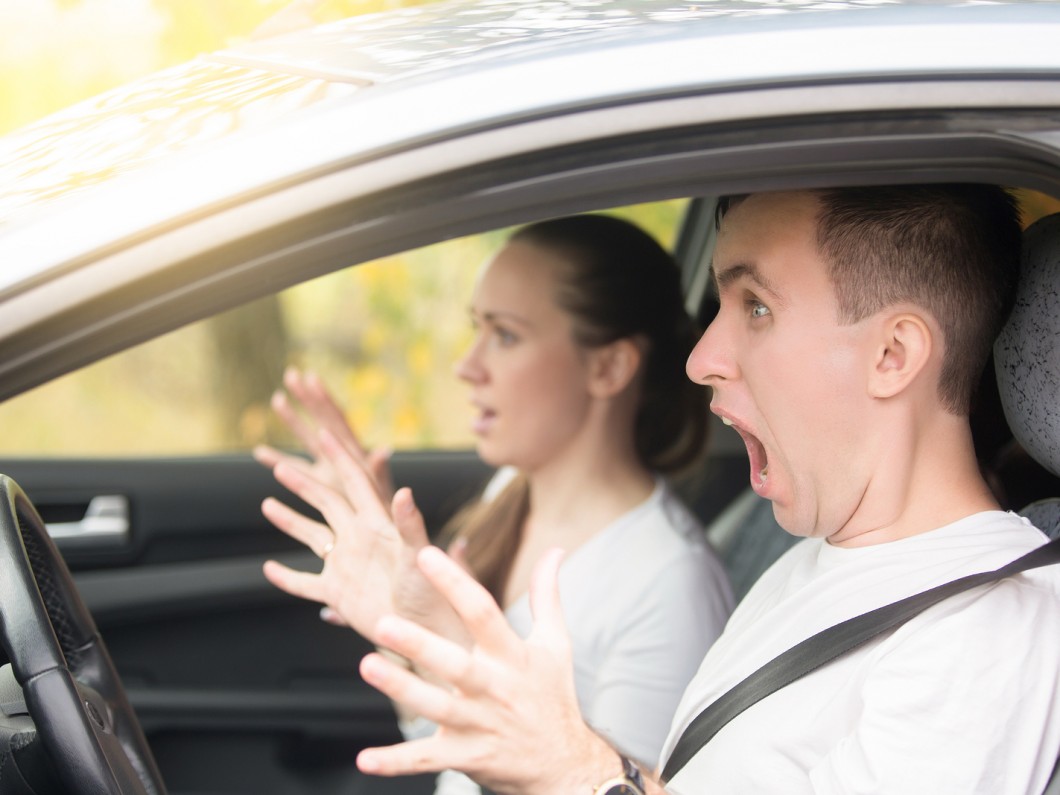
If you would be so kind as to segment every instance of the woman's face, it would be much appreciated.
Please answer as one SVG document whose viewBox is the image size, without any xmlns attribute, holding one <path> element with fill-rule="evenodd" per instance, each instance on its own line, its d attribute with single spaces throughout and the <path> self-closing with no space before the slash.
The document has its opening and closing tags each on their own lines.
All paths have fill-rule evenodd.
<svg viewBox="0 0 1060 795">
<path fill-rule="evenodd" d="M 473 345 L 456 366 L 457 375 L 471 386 L 471 403 L 477 411 L 471 426 L 478 438 L 478 453 L 490 465 L 512 465 L 530 473 L 561 455 L 578 435 L 591 402 L 588 386 L 588 356 L 573 342 L 571 317 L 555 303 L 556 278 L 564 264 L 557 253 L 525 242 L 511 242 L 498 252 L 480 274 L 471 300 L 471 319 L 477 333 Z"/>
</svg>

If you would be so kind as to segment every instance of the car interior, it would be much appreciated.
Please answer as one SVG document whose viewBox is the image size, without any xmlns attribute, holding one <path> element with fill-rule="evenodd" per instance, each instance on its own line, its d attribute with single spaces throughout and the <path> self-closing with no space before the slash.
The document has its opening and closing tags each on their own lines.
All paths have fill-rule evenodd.
<svg viewBox="0 0 1060 795">
<path fill-rule="evenodd" d="M 267 556 L 308 571 L 318 559 L 268 524 L 259 512 L 262 499 L 273 494 L 309 513 L 249 456 L 249 441 L 266 437 L 270 423 L 259 405 L 279 383 L 284 352 L 261 342 L 259 335 L 247 369 L 256 370 L 259 383 L 246 394 L 256 407 L 219 415 L 243 435 L 197 452 L 151 451 L 148 425 L 157 424 L 181 438 L 196 419 L 189 387 L 154 376 L 185 414 L 146 415 L 144 431 L 132 424 L 116 449 L 90 441 L 74 453 L 40 434 L 0 454 L 9 519 L 3 529 L 5 557 L 19 557 L 19 538 L 30 557 L 27 579 L 0 584 L 4 605 L 39 585 L 44 603 L 16 608 L 34 620 L 4 628 L 5 648 L 38 648 L 25 639 L 50 620 L 63 646 L 50 663 L 75 667 L 110 706 L 127 702 L 144 733 L 121 727 L 115 735 L 133 761 L 115 775 L 164 782 L 169 793 L 304 792 L 387 793 L 431 792 L 433 776 L 396 780 L 374 779 L 358 774 L 352 761 L 359 748 L 400 740 L 389 701 L 359 680 L 355 665 L 371 647 L 353 632 L 321 622 L 316 604 L 301 602 L 271 587 L 260 573 Z M 980 464 L 1004 509 L 1021 510 L 1052 536 L 1060 535 L 1060 427 L 1055 405 L 1060 370 L 1057 283 L 1060 278 L 1060 214 L 1034 224 L 1024 257 L 1034 265 L 1035 291 L 1021 294 L 1009 345 L 998 344 L 971 416 Z M 715 420 L 709 452 L 698 465 L 674 480 L 677 490 L 700 519 L 726 567 L 738 600 L 775 559 L 796 541 L 776 524 L 770 505 L 749 490 L 745 448 L 736 433 Z M 435 447 L 397 447 L 391 463 L 396 485 L 411 485 L 429 528 L 436 530 L 486 483 L 492 471 L 469 450 L 443 437 Z M 61 379 L 66 398 L 47 385 L 0 406 L 0 420 L 14 428 L 46 423 L 47 412 L 63 411 L 79 379 L 107 383 L 122 366 L 138 372 L 162 356 L 191 373 L 196 349 L 185 339 L 229 340 L 221 317 L 204 320 Z M 669 241 L 684 272 L 688 308 L 705 327 L 717 309 L 709 278 L 716 199 L 698 196 L 670 207 Z M 12 691 L 10 674 L 0 677 L 0 703 L 7 721 L 24 721 L 33 701 Z M 364 357 L 343 329 L 324 329 L 331 357 Z M 1028 224 L 1060 203 L 1025 190 L 1019 194 Z M 208 396 L 243 388 L 200 372 L 197 388 Z M 452 422 L 452 402 L 430 393 L 410 413 L 435 404 L 443 420 Z M 114 666 L 85 642 L 93 623 L 99 628 Z M 276 309 L 257 302 L 226 313 L 229 318 L 254 313 L 258 321 Z M 312 359 L 313 336 L 295 346 L 298 361 L 327 365 L 327 358 Z M 440 291 L 446 311 L 465 319 L 449 291 Z M 343 395 L 356 403 L 358 380 L 342 380 Z M 77 590 L 67 593 L 63 567 L 68 566 Z M 147 406 L 164 398 L 148 390 L 141 399 Z M 313 289 L 326 296 L 339 289 L 323 282 Z M 50 717 L 52 729 L 76 718 Z M 115 746 L 103 752 L 106 760 L 123 754 Z M 487 248 L 500 238 L 492 232 L 482 237 Z M 66 564 L 49 557 L 53 542 Z M 0 766 L 0 790 L 8 785 Z"/>
</svg>

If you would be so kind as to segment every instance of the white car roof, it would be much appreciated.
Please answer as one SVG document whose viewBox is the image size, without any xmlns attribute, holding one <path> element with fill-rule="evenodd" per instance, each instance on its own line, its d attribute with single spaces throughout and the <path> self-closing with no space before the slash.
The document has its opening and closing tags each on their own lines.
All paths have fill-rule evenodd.
<svg viewBox="0 0 1060 795">
<path fill-rule="evenodd" d="M 1060 74 L 1060 6 L 1054 3 L 987 3 L 808 2 L 793 0 L 599 2 L 592 0 L 541 3 L 504 0 L 499 2 L 442 4 L 356 18 L 245 45 L 154 75 L 79 105 L 0 140 L 0 237 L 68 196 L 86 195 L 177 152 L 200 151 L 226 139 L 224 180 L 215 168 L 204 171 L 216 184 L 195 186 L 189 195 L 155 196 L 124 218 L 95 217 L 101 199 L 91 197 L 82 209 L 97 244 L 197 204 L 203 205 L 348 160 L 523 119 L 639 97 L 720 92 L 740 87 L 847 82 L 883 77 L 925 80 L 937 75 L 1042 76 Z M 0 276 L 0 292 L 24 274 L 57 262 L 42 258 Z M 82 238 L 81 250 L 90 250 L 94 239 Z"/>
</svg>

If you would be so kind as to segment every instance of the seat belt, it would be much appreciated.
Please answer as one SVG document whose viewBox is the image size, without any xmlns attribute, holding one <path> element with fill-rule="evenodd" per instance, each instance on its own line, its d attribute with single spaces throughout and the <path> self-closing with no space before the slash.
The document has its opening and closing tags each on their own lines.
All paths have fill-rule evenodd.
<svg viewBox="0 0 1060 795">
<path fill-rule="evenodd" d="M 975 587 L 993 582 L 1020 572 L 1060 562 L 1060 539 L 1056 539 L 995 570 L 966 576 L 857 616 L 825 629 L 790 648 L 741 681 L 703 710 L 682 733 L 663 769 L 662 782 L 667 782 L 732 719 L 760 700 L 886 631 L 900 626 L 926 609 L 950 597 Z"/>
</svg>

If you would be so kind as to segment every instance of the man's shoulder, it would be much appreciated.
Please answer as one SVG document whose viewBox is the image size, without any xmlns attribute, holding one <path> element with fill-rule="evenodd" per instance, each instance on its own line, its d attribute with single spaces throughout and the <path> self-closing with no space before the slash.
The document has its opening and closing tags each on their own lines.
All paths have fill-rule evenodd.
<svg viewBox="0 0 1060 795">
<path fill-rule="evenodd" d="M 1048 542 L 1048 538 L 1025 518 L 1013 512 L 998 510 L 989 510 L 971 514 L 942 526 L 915 535 L 865 548 L 865 554 L 884 560 L 892 560 L 898 565 L 915 565 L 918 560 L 930 563 L 950 561 L 955 568 L 968 568 L 970 572 L 986 566 L 1001 565 Z"/>
<path fill-rule="evenodd" d="M 941 647 L 939 634 L 946 626 L 956 636 L 981 638 L 987 646 L 1014 637 L 1030 638 L 1039 635 L 1042 626 L 1055 626 L 1060 620 L 1060 565 L 1046 565 L 996 579 L 945 599 L 910 622 L 910 632 L 920 631 L 930 625 L 934 646 Z M 1012 513 L 996 511 L 968 517 L 951 534 L 926 535 L 922 547 L 924 553 L 923 570 L 932 572 L 930 578 L 940 585 L 967 575 L 992 572 L 1005 566 L 1047 543 L 1049 539 L 1024 518 Z"/>
</svg>

